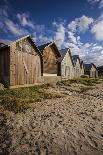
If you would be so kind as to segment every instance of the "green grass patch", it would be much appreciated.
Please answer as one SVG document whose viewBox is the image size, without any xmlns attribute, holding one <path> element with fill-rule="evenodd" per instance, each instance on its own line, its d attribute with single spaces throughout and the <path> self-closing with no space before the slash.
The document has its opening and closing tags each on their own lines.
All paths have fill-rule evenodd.
<svg viewBox="0 0 103 155">
<path fill-rule="evenodd" d="M 57 85 L 62 85 L 71 86 L 71 84 L 75 83 L 79 84 L 82 84 L 88 86 L 94 86 L 94 85 L 99 83 L 98 79 L 89 78 L 85 77 L 79 77 L 81 78 L 77 78 L 65 80 L 62 81 L 57 83 Z"/>
<path fill-rule="evenodd" d="M 89 90 L 95 89 L 93 87 L 89 86 L 85 86 L 83 87 L 82 85 L 79 89 L 81 90 L 78 92 L 82 93 L 87 92 Z"/>
<path fill-rule="evenodd" d="M 37 102 L 41 101 L 45 99 L 57 98 L 61 97 L 57 94 L 53 94 L 46 91 L 50 86 L 51 88 L 51 85 L 49 84 L 42 84 L 44 85 L 40 85 L 31 87 L 24 88 L 12 89 L 8 90 L 8 89 L 3 91 L 2 89 L 0 92 L 0 105 L 6 110 L 12 111 L 16 113 L 19 112 L 23 112 L 29 108 L 31 107 L 31 103 Z"/>
</svg>

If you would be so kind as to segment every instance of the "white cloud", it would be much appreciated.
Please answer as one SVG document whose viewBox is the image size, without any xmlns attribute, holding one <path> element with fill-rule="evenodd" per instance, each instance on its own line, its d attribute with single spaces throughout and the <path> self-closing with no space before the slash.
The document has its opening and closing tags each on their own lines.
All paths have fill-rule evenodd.
<svg viewBox="0 0 103 155">
<path fill-rule="evenodd" d="M 13 35 L 17 36 L 21 36 L 27 34 L 25 33 L 29 33 L 24 29 L 20 28 L 18 24 L 16 24 L 12 21 L 8 19 L 6 19 L 5 22 L 5 24 L 7 28 Z"/>
<path fill-rule="evenodd" d="M 63 24 L 61 22 L 59 25 L 55 25 L 56 27 L 56 31 L 54 35 L 54 39 L 57 44 L 59 47 L 62 46 L 65 40 L 65 28 Z"/>
<path fill-rule="evenodd" d="M 99 5 L 98 6 L 101 10 L 103 7 L 103 0 L 87 0 L 91 5 L 95 5 L 96 3 L 96 6 L 98 2 Z"/>
<path fill-rule="evenodd" d="M 89 27 L 93 22 L 93 18 L 85 16 L 86 15 L 81 16 L 83 17 L 77 18 L 75 20 L 68 24 L 69 31 L 70 30 L 73 32 L 79 31 L 80 32 L 84 32 L 89 29 Z"/>
<path fill-rule="evenodd" d="M 18 19 L 21 24 L 21 25 L 25 27 L 25 26 L 32 27 L 30 28 L 34 29 L 34 23 L 29 19 L 30 17 L 27 13 L 19 14 L 18 12 L 17 17 Z"/>
<path fill-rule="evenodd" d="M 72 32 L 68 31 L 68 38 L 71 43 L 77 44 L 77 38 L 73 35 L 76 35 Z"/>
<path fill-rule="evenodd" d="M 94 24 L 91 30 L 91 34 L 92 32 L 95 36 L 96 40 L 101 41 L 103 40 L 103 20 L 99 20 L 101 21 L 96 21 L 98 22 Z"/>
</svg>

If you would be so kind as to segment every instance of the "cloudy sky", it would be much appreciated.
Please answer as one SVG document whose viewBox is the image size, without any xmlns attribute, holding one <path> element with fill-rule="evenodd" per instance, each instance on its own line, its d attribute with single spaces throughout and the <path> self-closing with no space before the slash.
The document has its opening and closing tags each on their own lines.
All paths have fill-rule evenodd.
<svg viewBox="0 0 103 155">
<path fill-rule="evenodd" d="M 33 38 L 37 45 L 38 45 L 49 42 L 54 40 L 56 42 L 59 49 L 67 47 L 71 48 L 72 54 L 79 54 L 82 59 L 86 62 L 92 62 L 96 64 L 97 65 L 103 65 L 103 0 L 0 0 L 0 42 L 10 43 L 12 41 L 26 35 L 30 34 Z"/>
</svg>

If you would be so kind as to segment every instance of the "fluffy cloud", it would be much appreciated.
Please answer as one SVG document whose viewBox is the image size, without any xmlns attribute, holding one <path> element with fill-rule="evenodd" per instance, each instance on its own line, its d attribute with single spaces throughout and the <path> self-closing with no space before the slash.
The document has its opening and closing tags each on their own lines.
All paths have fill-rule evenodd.
<svg viewBox="0 0 103 155">
<path fill-rule="evenodd" d="M 22 36 L 29 33 L 28 32 L 28 31 L 22 28 L 20 28 L 18 24 L 16 24 L 12 21 L 8 19 L 6 19 L 5 22 L 4 22 L 7 28 L 13 35 L 18 36 Z"/>
<path fill-rule="evenodd" d="M 87 0 L 90 4 L 94 5 L 98 3 L 99 5 L 98 6 L 101 10 L 103 7 L 103 0 Z"/>
<path fill-rule="evenodd" d="M 58 46 L 61 47 L 63 44 L 65 40 L 65 28 L 63 24 L 64 23 L 56 24 L 55 22 L 54 26 L 56 26 L 56 30 L 57 30 L 54 34 L 54 39 Z"/>
<path fill-rule="evenodd" d="M 101 41 L 103 41 L 103 20 L 99 20 L 101 21 L 97 21 L 93 26 L 91 30 L 91 31 L 95 36 L 96 40 Z"/>
<path fill-rule="evenodd" d="M 93 62 L 97 64 L 98 65 L 102 64 L 103 60 L 103 48 L 102 46 L 98 44 L 88 43 L 84 43 L 81 41 L 80 34 L 86 32 L 89 28 L 91 25 L 92 27 L 91 33 L 95 34 L 96 39 L 101 40 L 102 40 L 102 35 L 103 31 L 102 26 L 103 23 L 102 20 L 99 20 L 95 23 L 93 23 L 93 19 L 84 15 L 82 17 L 78 18 L 75 19 L 68 24 L 65 20 L 65 22 L 54 22 L 52 23 L 53 27 L 51 27 L 52 31 L 48 29 L 45 25 L 40 25 L 36 23 L 30 18 L 30 14 L 26 13 L 21 13 L 23 14 L 18 13 L 15 17 L 12 18 L 8 13 L 8 8 L 6 9 L 2 8 L 0 8 L 0 23 L 1 31 L 5 32 L 4 35 L 6 36 L 7 34 L 14 39 L 15 37 L 15 40 L 18 36 L 20 37 L 29 33 L 33 34 L 33 38 L 38 45 L 53 41 L 54 40 L 59 48 L 61 48 L 70 47 L 72 50 L 72 54 L 79 54 L 82 59 L 86 62 Z M 8 41 L 6 40 L 0 39 L 2 40 L 0 41 Z M 10 14 L 10 9 L 9 12 Z M 5 26 L 5 30 L 4 28 Z"/>
<path fill-rule="evenodd" d="M 28 18 L 30 18 L 29 14 L 23 13 L 24 14 L 19 14 L 18 12 L 17 17 L 22 26 L 25 26 L 23 27 L 27 26 L 31 27 L 33 30 L 34 26 L 34 23 Z"/>
<path fill-rule="evenodd" d="M 88 17 L 84 15 L 82 17 L 78 18 L 77 18 L 69 24 L 68 23 L 68 28 L 73 32 L 79 31 L 80 32 L 84 32 L 89 29 L 89 27 L 93 22 L 93 18 Z"/>
</svg>

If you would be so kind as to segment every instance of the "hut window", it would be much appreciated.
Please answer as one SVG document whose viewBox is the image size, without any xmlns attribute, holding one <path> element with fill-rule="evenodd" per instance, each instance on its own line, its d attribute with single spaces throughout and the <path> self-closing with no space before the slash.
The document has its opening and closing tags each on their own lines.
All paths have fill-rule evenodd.
<svg viewBox="0 0 103 155">
<path fill-rule="evenodd" d="M 22 45 L 21 47 L 20 42 L 17 42 L 16 45 L 16 49 L 20 51 L 22 50 Z"/>
</svg>

